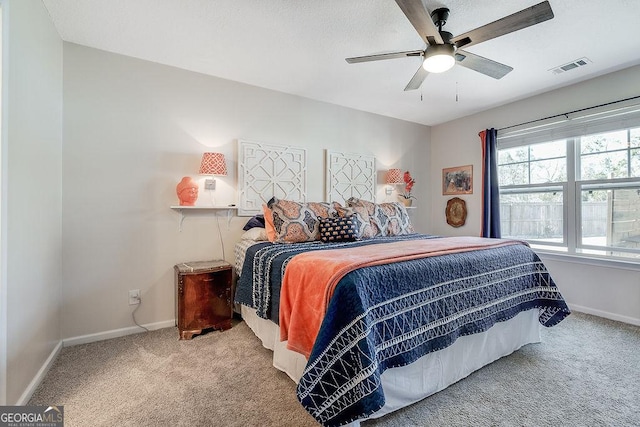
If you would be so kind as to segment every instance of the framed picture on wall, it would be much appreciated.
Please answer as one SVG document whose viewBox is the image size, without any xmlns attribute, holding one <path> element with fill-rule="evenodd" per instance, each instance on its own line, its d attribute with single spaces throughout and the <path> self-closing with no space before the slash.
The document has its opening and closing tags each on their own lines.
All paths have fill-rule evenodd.
<svg viewBox="0 0 640 427">
<path fill-rule="evenodd" d="M 442 174 L 442 181 L 443 195 L 448 195 L 473 194 L 473 165 L 467 165 L 465 166 L 460 166 L 448 168 L 444 168 Z"/>
</svg>

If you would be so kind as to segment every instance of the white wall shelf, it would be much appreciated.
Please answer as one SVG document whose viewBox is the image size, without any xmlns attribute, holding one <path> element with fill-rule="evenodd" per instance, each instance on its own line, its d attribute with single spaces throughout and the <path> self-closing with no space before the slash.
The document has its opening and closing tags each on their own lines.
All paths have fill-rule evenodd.
<svg viewBox="0 0 640 427">
<path fill-rule="evenodd" d="M 238 207 L 235 205 L 204 206 L 188 206 L 174 205 L 169 208 L 180 213 L 178 228 L 181 233 L 182 229 L 182 226 L 186 213 L 190 212 L 203 211 L 212 211 L 215 213 L 221 210 L 227 210 L 227 223 L 229 227 L 233 211 L 237 211 Z"/>
</svg>

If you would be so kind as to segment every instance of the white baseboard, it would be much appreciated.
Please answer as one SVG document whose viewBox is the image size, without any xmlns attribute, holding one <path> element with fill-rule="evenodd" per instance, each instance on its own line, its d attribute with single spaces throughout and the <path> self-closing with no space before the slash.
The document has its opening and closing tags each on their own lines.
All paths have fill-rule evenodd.
<svg viewBox="0 0 640 427">
<path fill-rule="evenodd" d="M 46 360 L 25 390 L 16 403 L 16 405 L 23 406 L 27 404 L 31 398 L 33 394 L 37 388 L 43 380 L 49 370 L 57 358 L 63 346 L 62 341 L 59 341 Z"/>
<path fill-rule="evenodd" d="M 22 406 L 26 405 L 39 385 L 43 380 L 50 368 L 57 358 L 62 348 L 80 344 L 90 343 L 137 333 L 146 331 L 138 326 L 125 328 L 69 338 L 59 341 L 21 396 L 15 404 Z M 149 330 L 155 330 L 175 326 L 175 319 L 142 325 Z"/>
<path fill-rule="evenodd" d="M 634 325 L 640 326 L 640 319 L 634 318 L 627 316 L 617 314 L 595 309 L 572 304 L 568 303 L 571 310 L 604 318 Z"/>
<path fill-rule="evenodd" d="M 135 326 L 113 330 L 63 339 L 63 346 L 66 347 L 100 341 L 108 339 L 115 338 L 138 333 L 145 332 L 145 330 L 137 326 Z M 150 330 L 154 330 L 176 326 L 175 319 L 141 325 Z"/>
</svg>

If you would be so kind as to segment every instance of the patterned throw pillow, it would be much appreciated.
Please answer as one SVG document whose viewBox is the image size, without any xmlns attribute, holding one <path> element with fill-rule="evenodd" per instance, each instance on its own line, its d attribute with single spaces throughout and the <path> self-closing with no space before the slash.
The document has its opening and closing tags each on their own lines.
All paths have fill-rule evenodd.
<svg viewBox="0 0 640 427">
<path fill-rule="evenodd" d="M 355 198 L 351 198 L 347 201 L 347 205 L 357 210 L 363 210 L 368 213 L 371 226 L 375 232 L 374 236 L 391 236 L 409 234 L 414 232 L 409 216 L 404 205 L 397 202 L 383 203 L 379 204 Z"/>
<path fill-rule="evenodd" d="M 353 219 L 357 224 L 359 232 L 358 239 L 367 239 L 375 237 L 375 230 L 372 228 L 369 216 L 365 208 L 354 207 L 356 208 L 348 207 L 342 207 L 338 202 L 334 202 L 334 208 L 340 217 L 353 217 Z"/>
<path fill-rule="evenodd" d="M 392 236 L 410 234 L 414 232 L 408 213 L 404 205 L 398 202 L 393 202 L 389 203 L 382 203 L 377 205 L 376 218 L 379 228 L 386 231 L 386 236 Z"/>
<path fill-rule="evenodd" d="M 363 200 L 357 198 L 351 197 L 346 202 L 347 206 L 351 208 L 362 215 L 363 219 L 368 218 L 370 223 L 371 231 L 371 237 L 384 236 L 377 222 L 374 218 L 376 211 L 375 207 L 376 205 L 375 203 Z"/>
<path fill-rule="evenodd" d="M 330 203 L 324 202 L 312 202 L 304 203 L 278 199 L 274 197 L 267 204 L 272 211 L 275 234 L 275 243 L 292 243 L 319 240 L 319 221 L 318 217 L 332 217 L 337 216 L 337 213 Z"/>
<path fill-rule="evenodd" d="M 333 217 L 327 218 L 319 217 L 320 222 L 319 229 L 320 237 L 322 241 L 327 243 L 347 241 L 354 241 L 358 239 L 359 232 L 358 229 L 358 223 L 356 217 L 356 213 L 347 217 Z"/>
</svg>

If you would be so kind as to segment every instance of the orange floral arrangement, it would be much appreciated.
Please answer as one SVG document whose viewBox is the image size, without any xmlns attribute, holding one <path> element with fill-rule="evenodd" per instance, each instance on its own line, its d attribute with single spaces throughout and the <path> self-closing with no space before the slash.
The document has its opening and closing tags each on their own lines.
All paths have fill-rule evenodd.
<svg viewBox="0 0 640 427">
<path fill-rule="evenodd" d="M 415 199 L 415 197 L 411 195 L 411 192 L 413 187 L 415 183 L 415 181 L 411 176 L 410 172 L 409 171 L 405 171 L 403 176 L 403 180 L 405 184 L 405 190 L 403 194 L 401 196 L 406 199 Z"/>
</svg>

